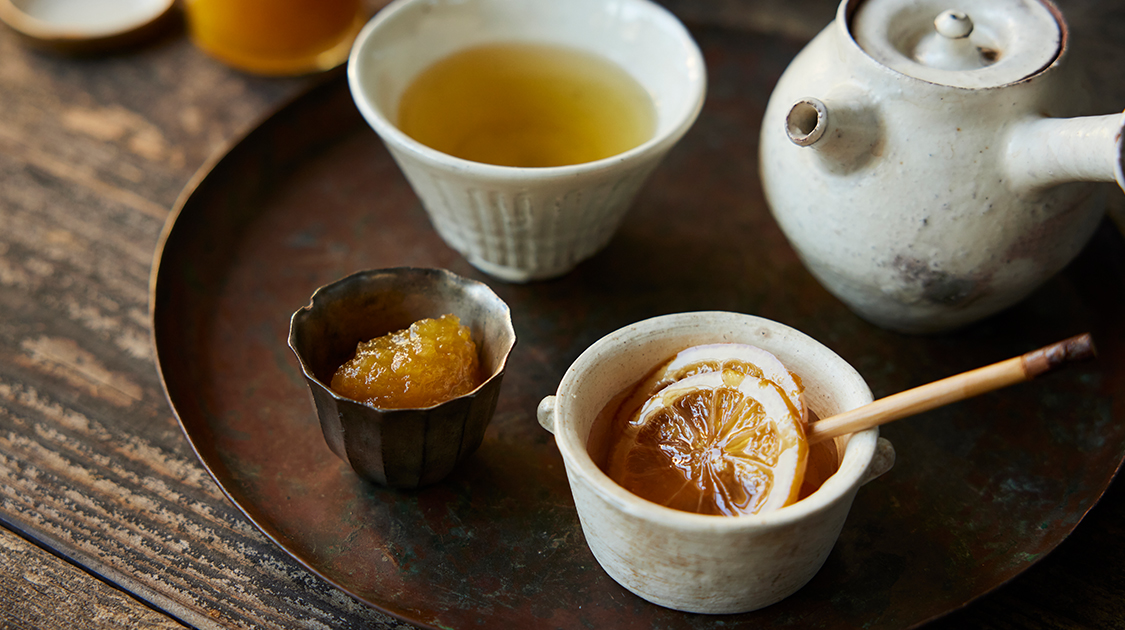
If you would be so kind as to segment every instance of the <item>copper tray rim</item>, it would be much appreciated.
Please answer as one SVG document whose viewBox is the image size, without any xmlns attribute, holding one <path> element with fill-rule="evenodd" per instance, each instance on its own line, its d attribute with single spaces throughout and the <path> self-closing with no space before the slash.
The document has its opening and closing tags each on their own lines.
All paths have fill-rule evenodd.
<svg viewBox="0 0 1125 630">
<path fill-rule="evenodd" d="M 228 477 L 224 478 L 216 469 L 226 469 L 221 461 L 213 462 L 205 455 L 195 434 L 185 421 L 170 392 L 162 358 L 160 335 L 161 327 L 157 309 L 157 295 L 166 248 L 184 211 L 197 191 L 211 174 L 221 169 L 226 162 L 238 159 L 232 154 L 238 147 L 260 135 L 267 135 L 272 125 L 276 125 L 285 112 L 313 98 L 318 93 L 346 80 L 345 69 L 341 66 L 327 72 L 310 86 L 264 113 L 215 150 L 184 186 L 173 205 L 162 227 L 154 253 L 149 279 L 148 299 L 149 303 L 148 314 L 153 360 L 164 397 L 193 453 L 224 496 L 248 521 L 272 543 L 310 572 L 355 600 L 405 623 L 429 630 L 443 630 L 439 627 L 421 622 L 359 595 L 317 567 L 315 563 L 288 546 L 269 520 L 256 516 L 253 502 L 242 499 L 231 486 L 238 486 Z"/>
<path fill-rule="evenodd" d="M 150 340 L 154 355 L 154 362 L 164 396 L 194 454 L 225 497 L 264 536 L 307 570 L 355 600 L 393 618 L 413 626 L 430 630 L 441 630 L 443 626 L 429 624 L 356 592 L 318 568 L 316 564 L 289 546 L 268 519 L 257 517 L 254 502 L 239 497 L 237 483 L 218 472 L 226 467 L 222 462 L 212 462 L 201 450 L 202 446 L 182 416 L 169 389 L 161 356 L 160 329 L 156 300 L 166 246 L 186 208 L 200 187 L 227 163 L 238 158 L 232 155 L 240 146 L 261 135 L 268 135 L 272 126 L 280 124 L 286 113 L 301 108 L 323 92 L 347 87 L 346 70 L 343 66 L 329 71 L 295 95 L 270 109 L 214 151 L 188 181 L 175 201 L 163 226 L 156 246 L 149 278 L 149 308 Z M 1109 487 L 1117 480 L 1125 466 L 1125 450 L 1113 471 L 1096 493 L 1096 497 L 1071 525 L 1058 528 L 1060 536 L 1047 551 L 1030 560 L 1012 575 L 935 614 L 903 627 L 920 628 L 958 612 L 1007 585 L 1040 563 L 1063 543 L 1101 501 Z M 342 138 L 327 137 L 328 145 Z M 1125 237 L 1125 230 L 1115 231 L 1116 236 Z M 1101 223 L 1114 222 L 1107 216 Z"/>
</svg>

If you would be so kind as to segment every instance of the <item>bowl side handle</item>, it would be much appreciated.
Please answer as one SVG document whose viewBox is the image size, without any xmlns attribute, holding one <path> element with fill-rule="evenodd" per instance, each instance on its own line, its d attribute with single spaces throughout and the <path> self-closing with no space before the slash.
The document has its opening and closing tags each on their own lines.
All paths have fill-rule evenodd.
<svg viewBox="0 0 1125 630">
<path fill-rule="evenodd" d="M 896 459 L 896 452 L 891 442 L 885 438 L 879 436 L 872 459 L 861 481 L 861 485 L 864 485 L 886 473 L 893 467 Z"/>
<path fill-rule="evenodd" d="M 542 399 L 537 408 L 537 417 L 541 426 L 549 432 L 555 434 L 556 395 L 548 395 Z"/>
</svg>

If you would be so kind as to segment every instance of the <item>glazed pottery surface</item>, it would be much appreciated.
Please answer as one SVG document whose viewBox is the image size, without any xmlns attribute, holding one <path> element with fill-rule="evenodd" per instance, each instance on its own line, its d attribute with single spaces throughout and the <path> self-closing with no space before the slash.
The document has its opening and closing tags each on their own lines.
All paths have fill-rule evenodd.
<svg viewBox="0 0 1125 630">
<path fill-rule="evenodd" d="M 951 7 L 940 1 L 844 0 L 835 20 L 793 60 L 773 91 L 763 122 L 760 146 L 761 177 L 772 214 L 812 275 L 859 315 L 881 326 L 908 332 L 932 332 L 954 328 L 980 319 L 1020 301 L 1074 258 L 1088 240 L 1101 219 L 1107 187 L 1087 182 L 1122 180 L 1122 114 L 1070 119 L 1088 111 L 1078 72 L 1068 66 L 1068 30 L 1055 6 L 1032 0 L 992 0 L 972 5 L 970 35 L 934 33 L 935 18 Z M 926 40 L 949 49 L 934 57 Z M 969 58 L 957 58 L 957 46 L 967 46 Z"/>
<path fill-rule="evenodd" d="M 670 509 L 636 497 L 612 481 L 595 464 L 586 448 L 595 417 L 609 401 L 683 348 L 707 343 L 730 342 L 753 344 L 772 353 L 803 380 L 807 405 L 822 418 L 872 402 L 872 394 L 861 376 L 839 356 L 806 335 L 781 324 L 754 316 L 725 312 L 696 312 L 668 315 L 645 320 L 613 332 L 589 347 L 567 370 L 555 395 L 544 398 L 537 413 L 541 424 L 553 433 L 563 459 L 585 538 L 598 561 L 611 577 L 643 598 L 666 607 L 699 613 L 730 613 L 752 611 L 776 602 L 798 590 L 816 574 L 834 545 L 859 486 L 889 469 L 894 460 L 894 448 L 873 429 L 836 439 L 839 467 L 813 494 L 793 504 L 768 513 L 736 517 L 703 515 Z"/>
<path fill-rule="evenodd" d="M 703 104 L 706 76 L 701 52 L 683 25 L 667 11 L 648 0 L 578 0 L 558 3 L 551 0 L 396 0 L 381 11 L 361 32 L 352 51 L 348 69 L 349 86 L 360 112 L 380 136 L 422 202 L 441 238 L 481 271 L 507 281 L 521 282 L 560 276 L 602 249 L 609 241 L 648 175 L 694 122 Z M 597 54 L 626 70 L 654 100 L 657 124 L 653 137 L 634 149 L 601 160 L 568 166 L 533 168 L 507 167 L 469 161 L 438 152 L 412 139 L 395 126 L 399 98 L 415 76 L 435 61 L 475 45 L 520 42 L 563 46 Z"/>
</svg>

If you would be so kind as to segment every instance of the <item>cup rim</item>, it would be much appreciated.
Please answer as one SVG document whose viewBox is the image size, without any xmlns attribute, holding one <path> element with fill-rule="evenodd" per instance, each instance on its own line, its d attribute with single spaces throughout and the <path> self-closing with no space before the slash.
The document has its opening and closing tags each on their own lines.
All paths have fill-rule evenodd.
<svg viewBox="0 0 1125 630">
<path fill-rule="evenodd" d="M 393 0 L 376 14 L 361 30 L 354 41 L 348 60 L 346 74 L 353 100 L 363 116 L 376 132 L 387 144 L 410 154 L 417 160 L 430 165 L 456 169 L 476 177 L 508 180 L 543 179 L 560 179 L 609 168 L 653 154 L 660 154 L 676 143 L 694 123 L 701 111 L 705 100 L 707 83 L 706 68 L 701 50 L 686 28 L 671 12 L 650 0 L 617 0 L 643 10 L 668 24 L 675 33 L 681 37 L 691 63 L 700 70 L 686 88 L 695 91 L 693 102 L 665 131 L 626 151 L 594 161 L 551 167 L 515 167 L 478 162 L 457 157 L 431 148 L 405 134 L 378 108 L 373 105 L 363 89 L 361 70 L 363 53 L 376 33 L 398 14 L 414 5 L 431 0 Z"/>
<path fill-rule="evenodd" d="M 308 304 L 297 309 L 290 317 L 288 344 L 296 358 L 303 375 L 337 400 L 370 407 L 378 411 L 389 413 L 423 411 L 433 409 L 461 399 L 475 397 L 492 381 L 502 378 L 506 371 L 509 358 L 517 342 L 510 306 L 485 283 L 458 275 L 447 269 L 403 266 L 397 267 L 359 270 L 317 288 L 310 297 Z M 503 306 L 503 325 L 511 340 L 504 350 L 503 355 L 496 368 L 476 387 L 468 392 L 426 407 L 390 408 L 376 407 L 338 393 L 316 376 L 307 363 L 303 353 L 298 347 L 296 330 L 301 324 L 317 307 L 317 302 L 325 300 L 327 296 L 341 286 L 353 282 L 358 278 L 385 274 L 412 275 L 420 277 L 438 276 L 459 286 L 474 287 L 485 292 Z"/>
<path fill-rule="evenodd" d="M 105 7 L 103 23 L 91 26 L 54 19 L 30 9 L 28 4 L 12 0 L 0 0 L 0 20 L 21 34 L 44 43 L 83 43 L 92 44 L 129 34 L 154 23 L 170 12 L 175 4 L 175 0 L 148 0 L 138 4 L 131 13 L 112 3 Z"/>
<path fill-rule="evenodd" d="M 632 516 L 678 528 L 702 531 L 719 531 L 786 526 L 829 508 L 863 483 L 868 469 L 875 455 L 879 432 L 878 426 L 850 435 L 838 469 L 811 495 L 792 504 L 767 513 L 734 517 L 693 513 L 673 509 L 640 498 L 618 485 L 595 464 L 574 430 L 559 425 L 560 415 L 556 407 L 554 433 L 556 444 L 563 458 L 569 475 L 582 477 L 599 497 L 619 510 Z M 861 388 L 869 403 L 872 397 L 867 384 L 854 368 L 831 350 L 811 337 L 779 322 L 747 314 L 719 311 L 699 311 L 663 315 L 643 320 L 609 333 L 587 348 L 568 368 L 557 390 L 556 403 L 574 395 L 570 390 L 579 373 L 605 349 L 635 341 L 646 332 L 679 325 L 699 316 L 729 321 L 736 319 L 754 323 L 776 332 L 784 332 L 809 349 L 833 361 L 843 377 Z"/>
</svg>

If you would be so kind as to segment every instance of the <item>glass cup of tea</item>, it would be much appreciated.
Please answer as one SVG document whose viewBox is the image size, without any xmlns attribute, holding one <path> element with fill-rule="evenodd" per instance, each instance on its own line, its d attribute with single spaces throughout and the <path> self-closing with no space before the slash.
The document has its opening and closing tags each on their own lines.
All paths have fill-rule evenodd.
<svg viewBox="0 0 1125 630">
<path fill-rule="evenodd" d="M 438 235 L 479 270 L 506 281 L 523 282 L 561 276 L 602 249 L 612 237 L 645 180 L 697 118 L 705 96 L 706 74 L 701 51 L 682 24 L 671 13 L 648 0 L 462 0 L 396 0 L 379 12 L 358 35 L 349 59 L 348 80 L 357 107 L 385 144 L 423 204 Z"/>
<path fill-rule="evenodd" d="M 356 35 L 367 20 L 368 13 L 361 0 L 185 0 L 184 7 L 190 38 L 200 49 L 230 66 L 252 73 L 266 75 L 296 75 L 331 69 L 346 60 Z"/>
</svg>

